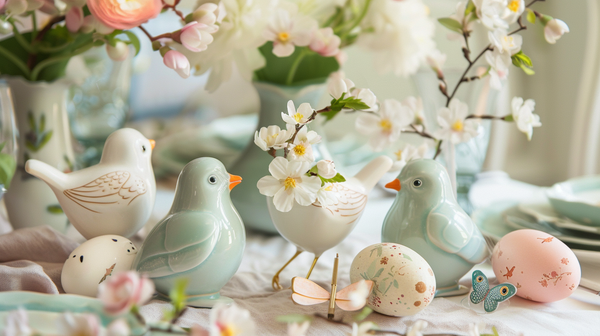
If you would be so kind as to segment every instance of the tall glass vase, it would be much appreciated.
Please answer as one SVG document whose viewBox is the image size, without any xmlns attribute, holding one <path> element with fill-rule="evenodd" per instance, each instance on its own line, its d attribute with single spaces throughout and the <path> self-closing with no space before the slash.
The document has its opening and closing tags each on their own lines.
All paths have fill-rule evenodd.
<svg viewBox="0 0 600 336">
<path fill-rule="evenodd" d="M 481 172 L 486 156 L 490 137 L 491 121 L 483 120 L 478 130 L 477 136 L 467 142 L 456 145 L 451 149 L 449 143 L 442 147 L 443 151 L 442 158 L 447 166 L 448 173 L 454 178 L 458 203 L 469 214 L 474 210 L 469 198 L 470 186 L 475 182 L 477 174 Z M 462 84 L 454 97 L 467 104 L 469 108 L 469 114 L 480 115 L 486 114 L 491 115 L 496 115 L 499 91 L 490 88 L 488 76 L 483 79 Z M 438 128 L 437 119 L 437 111 L 446 105 L 446 97 L 442 95 L 438 88 L 439 82 L 434 72 L 429 70 L 423 70 L 414 75 L 413 79 L 419 95 L 423 101 L 427 129 L 433 132 Z M 451 69 L 443 71 L 449 87 L 451 93 L 461 76 L 463 70 Z"/>
<path fill-rule="evenodd" d="M 238 159 L 229 169 L 230 173 L 242 176 L 243 182 L 231 191 L 231 199 L 243 220 L 246 227 L 269 233 L 277 233 L 269 214 L 267 206 L 266 197 L 260 194 L 257 187 L 258 180 L 264 176 L 269 175 L 268 166 L 274 158 L 254 144 L 253 139 L 249 139 L 249 143 Z M 283 86 L 260 82 L 253 82 L 254 86 L 258 92 L 260 101 L 259 121 L 256 130 L 271 125 L 276 125 L 285 130 L 285 126 L 280 113 L 286 111 L 287 101 L 292 100 L 297 108 L 302 103 L 310 103 L 314 108 L 324 93 L 325 86 L 321 84 L 302 86 Z M 327 152 L 324 137 L 321 143 L 313 147 L 316 160 L 325 159 L 331 159 L 331 155 Z M 310 124 L 310 129 L 318 131 L 318 125 L 316 121 Z M 282 152 L 277 154 L 282 155 Z"/>
<path fill-rule="evenodd" d="M 20 138 L 18 142 L 19 152 L 16 171 L 5 199 L 9 220 L 14 229 L 44 225 L 48 225 L 61 232 L 65 232 L 68 224 L 67 217 L 63 212 L 51 188 L 42 181 L 27 173 L 24 168 L 25 162 L 29 159 L 36 159 L 47 163 L 64 172 L 73 171 L 74 156 L 66 107 L 68 84 L 64 79 L 53 82 L 30 82 L 18 77 L 10 77 L 6 80 L 11 88 Z"/>
</svg>

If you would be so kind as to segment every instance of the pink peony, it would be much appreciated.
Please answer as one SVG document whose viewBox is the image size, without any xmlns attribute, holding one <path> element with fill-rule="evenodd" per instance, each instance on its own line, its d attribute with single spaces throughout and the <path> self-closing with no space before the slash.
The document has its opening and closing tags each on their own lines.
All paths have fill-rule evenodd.
<svg viewBox="0 0 600 336">
<path fill-rule="evenodd" d="M 111 277 L 110 280 L 101 283 L 98 289 L 98 297 L 104 305 L 106 312 L 116 315 L 126 313 L 135 305 L 141 305 L 148 301 L 154 293 L 155 288 L 152 281 L 144 277 L 140 277 L 138 273 L 130 271 L 117 274 Z"/>
<path fill-rule="evenodd" d="M 162 10 L 162 0 L 129 0 L 125 1 L 121 0 L 88 0 L 87 4 L 90 11 L 100 22 L 109 27 L 116 29 L 127 30 L 138 26 L 157 16 Z"/>
</svg>

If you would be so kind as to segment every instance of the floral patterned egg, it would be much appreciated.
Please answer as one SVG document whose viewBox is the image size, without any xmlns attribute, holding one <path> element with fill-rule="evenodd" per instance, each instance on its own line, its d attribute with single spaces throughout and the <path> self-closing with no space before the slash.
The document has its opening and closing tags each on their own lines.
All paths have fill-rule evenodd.
<svg viewBox="0 0 600 336">
<path fill-rule="evenodd" d="M 523 298 L 540 302 L 553 302 L 569 297 L 579 284 L 581 277 L 581 269 L 578 259 L 568 246 L 558 239 L 542 231 L 525 229 L 511 232 L 503 237 L 495 246 L 492 256 L 492 264 L 494 272 L 499 282 L 509 282 L 517 287 L 517 295 Z"/>
<path fill-rule="evenodd" d="M 394 316 L 408 316 L 413 315 L 426 308 L 434 298 L 436 280 L 433 272 L 426 260 L 413 250 L 400 244 L 388 243 L 378 243 L 370 246 L 362 250 L 355 258 L 351 267 L 350 276 L 353 283 L 362 279 L 374 281 L 375 285 L 367 303 L 373 310 L 382 314 Z"/>
</svg>

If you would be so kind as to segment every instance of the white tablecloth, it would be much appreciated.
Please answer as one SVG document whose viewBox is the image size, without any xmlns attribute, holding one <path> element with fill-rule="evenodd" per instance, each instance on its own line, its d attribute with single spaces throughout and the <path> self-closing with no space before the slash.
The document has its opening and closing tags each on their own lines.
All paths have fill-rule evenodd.
<svg viewBox="0 0 600 336">
<path fill-rule="evenodd" d="M 381 329 L 404 332 L 420 318 L 430 323 L 424 334 L 438 333 L 467 334 L 469 324 L 482 322 L 488 325 L 486 332 L 492 331 L 489 326 L 494 325 L 502 335 L 600 335 L 600 306 L 589 302 L 595 302 L 600 304 L 600 300 L 588 293 L 578 289 L 572 298 L 549 304 L 536 303 L 516 297 L 512 298 L 509 305 L 504 305 L 494 313 L 481 315 L 463 306 L 461 302 L 466 296 L 450 298 L 436 298 L 426 309 L 414 316 L 401 318 L 389 317 L 374 313 L 367 319 L 378 324 Z M 250 311 L 257 324 L 259 335 L 286 335 L 286 325 L 275 321 L 278 315 L 326 313 L 326 305 L 307 307 L 296 305 L 291 301 L 290 289 L 275 292 L 271 288 L 271 276 L 295 253 L 295 247 L 280 237 L 269 237 L 254 233 L 249 233 L 244 257 L 240 269 L 231 281 L 222 289 L 222 294 L 233 298 L 237 304 Z M 338 246 L 324 253 L 310 278 L 329 289 L 334 255 L 340 254 L 339 279 L 341 288 L 349 284 L 348 271 L 355 255 L 369 245 L 379 242 L 382 222 L 394 198 L 377 187 L 370 196 L 370 201 L 361 220 L 352 234 Z M 471 196 L 476 207 L 489 205 L 496 201 L 520 197 L 524 198 L 539 192 L 539 188 L 511 180 L 501 173 L 485 175 L 473 188 Z M 288 286 L 292 276 L 305 276 L 314 256 L 304 252 L 281 275 L 283 286 Z M 309 335 L 348 335 L 351 328 L 315 319 L 309 331 Z M 207 326 L 209 313 L 208 309 L 189 309 L 179 322 L 183 326 L 190 326 L 195 323 Z M 159 189 L 157 196 L 157 205 L 153 215 L 156 223 L 168 210 L 173 196 L 172 189 Z M 159 319 L 166 306 L 164 302 L 154 301 L 142 308 L 142 313 L 150 320 Z M 493 279 L 490 264 L 477 265 Z M 337 309 L 336 318 L 343 317 L 349 318 L 351 314 Z M 470 274 L 461 281 L 470 286 Z"/>
</svg>

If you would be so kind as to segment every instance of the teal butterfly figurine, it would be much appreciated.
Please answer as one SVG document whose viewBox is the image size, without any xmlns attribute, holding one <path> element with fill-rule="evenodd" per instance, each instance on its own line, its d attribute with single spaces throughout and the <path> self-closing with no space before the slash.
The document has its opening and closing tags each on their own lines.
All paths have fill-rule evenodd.
<svg viewBox="0 0 600 336">
<path fill-rule="evenodd" d="M 503 283 L 494 287 L 490 291 L 488 279 L 482 271 L 477 270 L 472 273 L 472 282 L 473 290 L 470 295 L 470 299 L 472 303 L 477 304 L 484 300 L 484 310 L 489 313 L 495 311 L 500 303 L 509 299 L 515 295 L 518 289 L 513 285 L 509 283 Z"/>
</svg>

